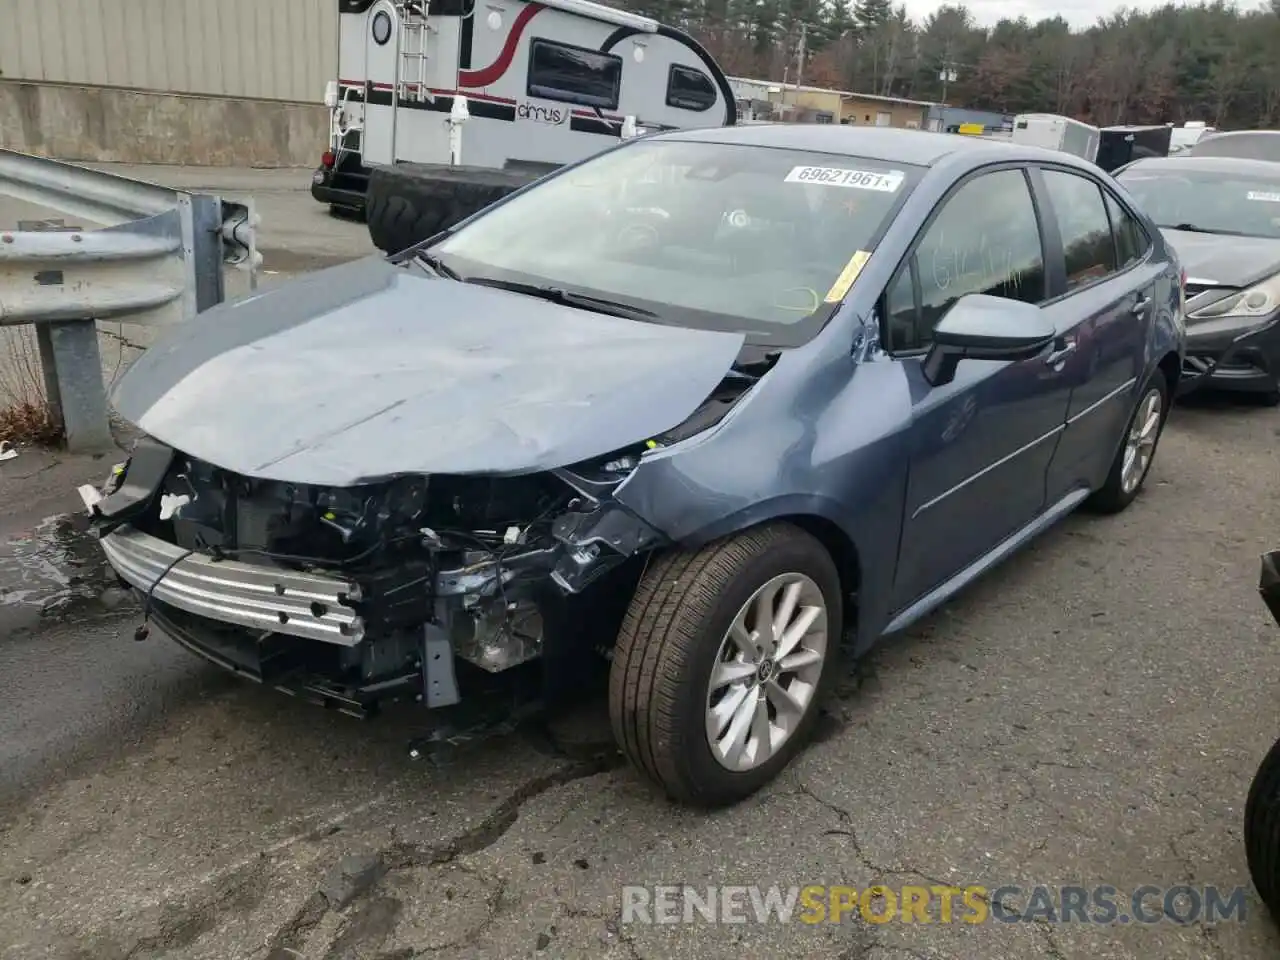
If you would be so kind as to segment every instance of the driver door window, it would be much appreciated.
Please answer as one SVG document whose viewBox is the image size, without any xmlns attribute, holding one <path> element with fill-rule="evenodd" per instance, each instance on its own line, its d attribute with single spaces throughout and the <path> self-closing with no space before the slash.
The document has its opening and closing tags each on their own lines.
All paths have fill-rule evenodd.
<svg viewBox="0 0 1280 960">
<path fill-rule="evenodd" d="M 975 292 L 1040 304 L 1045 298 L 1045 271 L 1039 224 L 1024 171 L 1009 169 L 981 175 L 965 183 L 947 199 L 886 292 L 881 312 L 885 318 L 886 348 L 891 352 L 914 352 L 929 347 L 933 328 L 959 297 Z"/>
</svg>

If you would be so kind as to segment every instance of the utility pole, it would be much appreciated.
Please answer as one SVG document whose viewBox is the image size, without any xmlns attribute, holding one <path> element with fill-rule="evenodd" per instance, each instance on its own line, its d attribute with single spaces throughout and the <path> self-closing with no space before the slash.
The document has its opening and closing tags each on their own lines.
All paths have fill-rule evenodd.
<svg viewBox="0 0 1280 960">
<path fill-rule="evenodd" d="M 806 53 L 807 29 L 807 23 L 801 21 L 797 53 L 796 89 L 799 89 L 805 65 Z"/>
<path fill-rule="evenodd" d="M 952 42 L 949 37 L 944 50 L 939 78 L 942 83 L 942 94 L 941 99 L 945 103 L 947 99 L 949 84 L 957 79 L 956 64 L 952 58 Z"/>
<path fill-rule="evenodd" d="M 793 94 L 792 107 L 798 98 L 805 62 L 807 31 L 807 23 L 801 21 L 800 26 L 796 57 L 796 69 L 795 78 L 792 84 Z M 784 67 L 781 95 L 781 103 L 785 110 L 787 106 L 786 90 L 792 62 L 787 61 Z"/>
</svg>

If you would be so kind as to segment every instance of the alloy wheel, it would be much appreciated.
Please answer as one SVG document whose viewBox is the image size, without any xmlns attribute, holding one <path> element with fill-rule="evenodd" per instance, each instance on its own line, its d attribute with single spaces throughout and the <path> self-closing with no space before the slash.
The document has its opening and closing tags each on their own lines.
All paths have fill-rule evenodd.
<svg viewBox="0 0 1280 960">
<path fill-rule="evenodd" d="M 1159 389 L 1150 388 L 1139 404 L 1127 437 L 1121 474 L 1121 483 L 1124 494 L 1132 493 L 1142 481 L 1150 465 L 1160 430 L 1163 411 L 1163 399 Z"/>
<path fill-rule="evenodd" d="M 722 766 L 737 773 L 752 770 L 776 754 L 793 734 L 812 707 L 826 660 L 828 637 L 827 605 L 817 584 L 804 574 L 790 573 L 774 577 L 754 592 L 736 615 L 717 652 L 708 686 L 705 732 L 713 754 Z"/>
</svg>

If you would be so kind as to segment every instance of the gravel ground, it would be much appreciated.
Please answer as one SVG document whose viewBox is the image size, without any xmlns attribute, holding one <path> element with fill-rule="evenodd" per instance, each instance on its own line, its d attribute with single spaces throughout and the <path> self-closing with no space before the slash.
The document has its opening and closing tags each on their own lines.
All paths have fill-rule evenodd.
<svg viewBox="0 0 1280 960">
<path fill-rule="evenodd" d="M 75 484 L 104 473 L 107 462 L 25 453 L 0 469 L 0 673 L 7 681 L 0 726 L 0 958 L 387 960 L 412 956 L 606 958 L 998 958 L 1262 958 L 1276 955 L 1280 939 L 1250 892 L 1244 923 L 873 923 L 855 913 L 843 923 L 623 923 L 624 885 L 771 885 L 1080 886 L 1249 886 L 1240 837 L 1243 801 L 1256 764 L 1279 733 L 1280 637 L 1256 594 L 1258 553 L 1280 542 L 1280 411 L 1221 402 L 1175 410 L 1143 497 L 1119 518 L 1073 517 L 936 614 L 850 669 L 818 740 L 779 781 L 739 808 L 708 815 L 670 806 L 599 745 L 600 690 L 562 725 L 464 745 L 434 763 L 410 761 L 405 742 L 422 724 L 413 712 L 363 724 L 220 675 L 158 635 L 135 644 L 136 609 L 109 590 L 100 562 L 69 514 Z M 319 223 L 354 244 L 361 227 L 328 221 L 297 185 L 274 194 L 246 172 L 244 184 L 306 221 L 280 236 L 317 235 Z M 206 173 L 173 171 L 195 187 Z"/>
</svg>

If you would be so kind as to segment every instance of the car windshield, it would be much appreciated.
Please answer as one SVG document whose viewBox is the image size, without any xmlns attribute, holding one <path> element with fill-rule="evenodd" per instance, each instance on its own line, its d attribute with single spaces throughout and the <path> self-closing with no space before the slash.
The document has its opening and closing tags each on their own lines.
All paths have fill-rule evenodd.
<svg viewBox="0 0 1280 960">
<path fill-rule="evenodd" d="M 634 309 L 632 315 L 651 322 L 741 332 L 753 343 L 792 346 L 809 339 L 829 316 L 823 304 L 840 298 L 921 173 L 920 167 L 858 158 L 763 147 L 651 139 L 626 145 L 553 177 L 488 212 L 431 248 L 430 254 L 461 279 L 512 283 L 574 298 L 574 305 L 585 305 L 584 297 Z"/>
<path fill-rule="evenodd" d="M 1280 165 L 1276 177 L 1247 175 L 1221 170 L 1187 170 L 1166 166 L 1137 164 L 1122 172 L 1118 178 L 1149 216 L 1161 227 L 1215 233 L 1273 238 L 1280 238 Z"/>
</svg>

